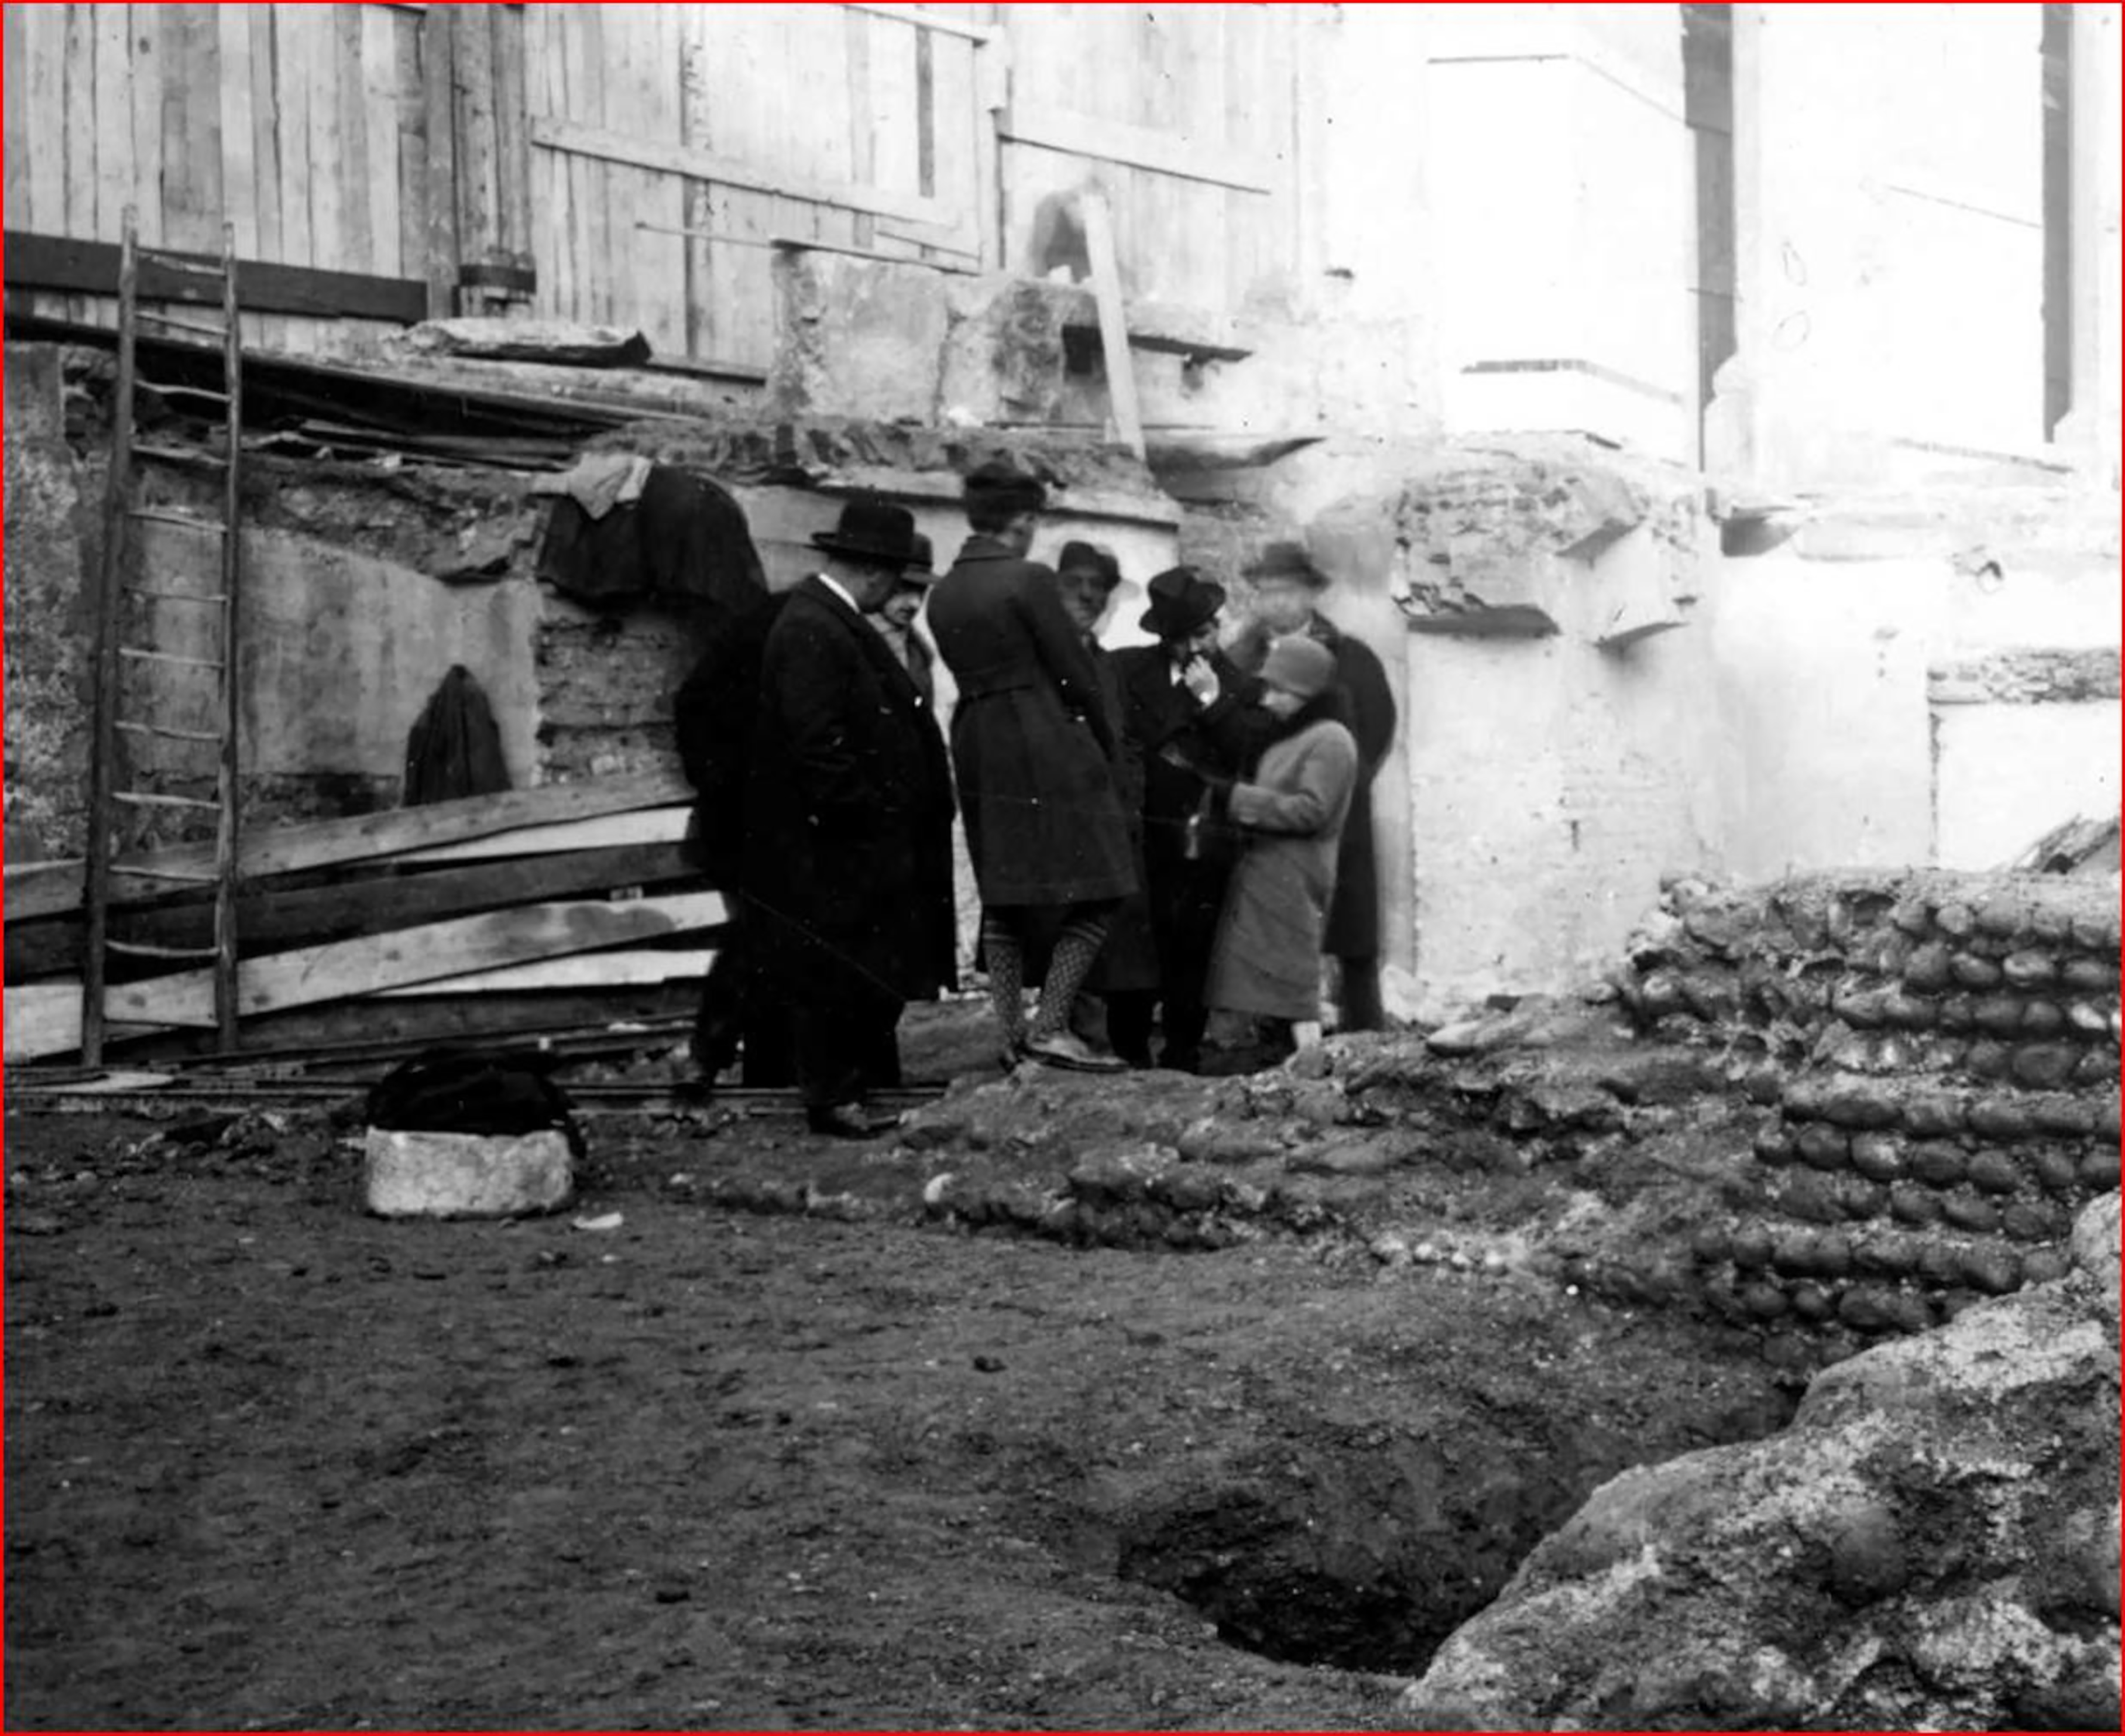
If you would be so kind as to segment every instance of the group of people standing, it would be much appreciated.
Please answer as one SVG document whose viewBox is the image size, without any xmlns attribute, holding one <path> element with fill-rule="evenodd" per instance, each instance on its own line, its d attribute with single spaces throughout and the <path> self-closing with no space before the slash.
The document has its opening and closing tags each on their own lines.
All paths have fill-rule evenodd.
<svg viewBox="0 0 2125 1736">
<path fill-rule="evenodd" d="M 1185 566 L 1152 579 L 1143 624 L 1157 642 L 1109 652 L 1095 635 L 1122 575 L 1110 554 L 1084 542 L 1066 544 L 1053 570 L 1028 557 L 1046 499 L 1039 478 L 1001 462 L 969 473 L 964 499 L 971 534 L 940 579 L 907 510 L 872 496 L 850 501 L 834 530 L 815 535 L 822 569 L 720 633 L 677 698 L 681 749 L 700 794 L 706 858 L 733 893 L 733 932 L 705 994 L 695 1057 L 710 1075 L 728 1063 L 742 1035 L 748 1084 L 797 1084 L 815 1131 L 869 1138 L 891 1125 L 866 1099 L 900 1080 L 895 1026 L 907 1000 L 934 997 L 956 981 L 950 824 L 963 823 L 982 906 L 978 962 L 987 976 L 1001 1060 L 1096 1072 L 1156 1065 L 1195 1070 L 1213 1008 L 1265 1020 L 1287 1047 L 1317 1035 L 1322 954 L 1335 958 L 1339 1018 L 1346 1029 L 1378 1024 L 1377 875 L 1373 866 L 1369 784 L 1394 739 L 1395 705 L 1379 661 L 1312 606 L 1326 581 L 1297 543 L 1274 543 L 1251 568 L 1256 610 L 1229 651 L 1219 647 L 1224 589 Z M 947 755 L 917 612 L 958 692 Z M 1105 1007 L 1104 1046 L 1072 1020 L 1089 990 Z"/>
</svg>

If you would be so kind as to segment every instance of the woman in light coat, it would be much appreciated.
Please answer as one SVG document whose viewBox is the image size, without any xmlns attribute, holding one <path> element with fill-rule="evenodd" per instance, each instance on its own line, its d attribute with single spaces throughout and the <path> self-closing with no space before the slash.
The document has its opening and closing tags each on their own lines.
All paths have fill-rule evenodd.
<svg viewBox="0 0 2125 1736">
<path fill-rule="evenodd" d="M 1278 720 L 1278 732 L 1261 753 L 1252 776 L 1218 790 L 1218 805 L 1244 844 L 1226 898 L 1204 995 L 1208 1005 L 1285 1024 L 1296 1045 L 1319 1039 L 1321 943 L 1335 893 L 1339 841 L 1357 781 L 1359 759 L 1355 737 L 1340 717 L 1334 657 L 1328 649 L 1307 636 L 1295 635 L 1274 642 L 1262 666 L 1260 704 Z"/>
</svg>

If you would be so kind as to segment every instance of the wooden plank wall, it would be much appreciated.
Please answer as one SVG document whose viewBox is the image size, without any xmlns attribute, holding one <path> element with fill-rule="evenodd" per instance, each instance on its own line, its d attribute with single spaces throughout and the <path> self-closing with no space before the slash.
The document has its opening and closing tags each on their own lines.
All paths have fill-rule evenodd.
<svg viewBox="0 0 2125 1736">
<path fill-rule="evenodd" d="M 10 229 L 116 242 L 125 205 L 135 205 L 144 243 L 218 253 L 224 220 L 234 223 L 239 256 L 393 277 L 421 277 L 428 266 L 425 196 L 427 125 L 421 86 L 424 9 L 403 5 L 9 4 L 5 7 L 5 225 Z M 389 327 L 372 322 L 246 315 L 247 341 L 325 354 L 357 352 Z M 31 311 L 111 322 L 111 299 L 36 293 Z"/>
<path fill-rule="evenodd" d="M 646 146 L 701 152 L 763 172 L 759 177 L 803 194 L 854 186 L 935 204 L 977 246 L 978 153 L 984 142 L 974 99 L 976 42 L 851 6 L 534 5 L 525 9 L 527 80 L 534 134 L 531 167 L 540 311 L 552 317 L 639 324 L 659 357 L 767 367 L 773 345 L 771 252 L 742 242 L 783 236 L 921 257 L 928 230 L 823 197 L 709 179 L 537 143 L 541 121 L 619 136 Z M 988 7 L 943 5 L 918 10 L 962 21 Z"/>
<path fill-rule="evenodd" d="M 1181 4 L 1144 6 L 1006 6 L 997 8 L 1010 45 L 1011 102 L 1015 111 L 1056 112 L 1091 122 L 1089 143 L 1098 145 L 1102 122 L 1113 130 L 1112 149 L 1138 129 L 1212 171 L 1266 184 L 1268 192 L 1246 191 L 1094 155 L 1016 141 L 1003 145 L 1001 167 L 1004 261 L 1008 269 L 1028 270 L 1036 212 L 1043 199 L 1095 181 L 1110 194 L 1124 290 L 1132 298 L 1237 312 L 1252 292 L 1296 270 L 1298 228 L 1293 156 L 1295 77 L 1304 7 Z"/>
</svg>

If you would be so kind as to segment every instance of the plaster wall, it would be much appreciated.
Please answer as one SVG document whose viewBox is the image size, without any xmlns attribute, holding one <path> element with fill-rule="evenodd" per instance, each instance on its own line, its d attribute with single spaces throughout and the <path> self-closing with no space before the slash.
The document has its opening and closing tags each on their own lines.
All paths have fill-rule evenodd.
<svg viewBox="0 0 2125 1736">
<path fill-rule="evenodd" d="M 2074 703 L 1940 705 L 1933 710 L 1934 796 L 1938 832 L 1937 866 L 1984 871 L 2007 866 L 2052 828 L 2075 817 L 2116 816 L 2120 808 L 2121 706 L 2115 699 Z"/>
</svg>

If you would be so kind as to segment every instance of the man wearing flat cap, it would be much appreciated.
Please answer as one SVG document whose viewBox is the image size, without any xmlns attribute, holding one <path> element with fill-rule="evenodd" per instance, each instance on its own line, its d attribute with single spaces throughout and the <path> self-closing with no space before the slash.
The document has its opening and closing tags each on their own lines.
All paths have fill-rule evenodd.
<svg viewBox="0 0 2125 1736">
<path fill-rule="evenodd" d="M 1339 1028 L 1351 1031 L 1378 1029 L 1385 1023 L 1379 989 L 1379 899 L 1370 792 L 1373 780 L 1395 741 L 1398 711 L 1378 656 L 1322 614 L 1317 604 L 1329 581 L 1298 542 L 1271 541 L 1246 571 L 1254 586 L 1253 620 L 1233 650 L 1241 668 L 1257 670 L 1275 638 L 1302 632 L 1326 647 L 1334 657 L 1344 717 L 1358 746 L 1358 774 L 1338 853 L 1335 888 L 1322 943 L 1324 953 L 1336 959 Z"/>
<path fill-rule="evenodd" d="M 1176 567 L 1152 578 L 1142 624 L 1158 642 L 1111 653 L 1121 692 L 1125 734 L 1142 760 L 1143 853 L 1147 905 L 1159 972 L 1157 989 L 1108 996 L 1109 1033 L 1118 1054 L 1147 1051 L 1156 1009 L 1161 1028 L 1160 1066 L 1187 1072 L 1198 1070 L 1207 1016 L 1203 989 L 1237 845 L 1209 816 L 1210 777 L 1237 777 L 1266 733 L 1266 717 L 1250 703 L 1253 685 L 1218 648 L 1218 619 L 1227 593 L 1191 567 Z"/>
<path fill-rule="evenodd" d="M 972 863 L 982 906 L 982 943 L 1003 1055 L 1081 1070 L 1114 1071 L 1121 1062 L 1094 1049 L 1067 1027 L 1072 1002 L 1093 967 L 1114 911 L 1138 883 L 1116 772 L 1120 750 L 1082 634 L 1065 610 L 1053 571 L 1026 558 L 1046 493 L 1040 480 L 1001 460 L 981 466 L 966 477 L 964 502 L 971 532 L 954 567 L 931 593 L 927 614 L 931 633 L 959 690 L 952 727 L 953 758 Z M 1022 1000 L 1028 948 L 1051 927 L 1056 936 L 1035 1014 L 1026 1023 Z"/>
<path fill-rule="evenodd" d="M 747 812 L 747 881 L 761 924 L 761 967 L 787 1005 L 797 1080 L 813 1131 L 846 1137 L 873 1137 L 893 1123 L 866 1106 L 869 1090 L 899 1083 L 896 1024 L 907 1000 L 931 998 L 954 980 L 955 934 L 950 866 L 951 782 L 941 735 L 908 670 L 871 622 L 916 555 L 912 515 L 876 496 L 860 496 L 846 503 L 834 529 L 811 539 L 827 557 L 820 571 L 795 586 L 768 634 L 762 657 Z"/>
</svg>

